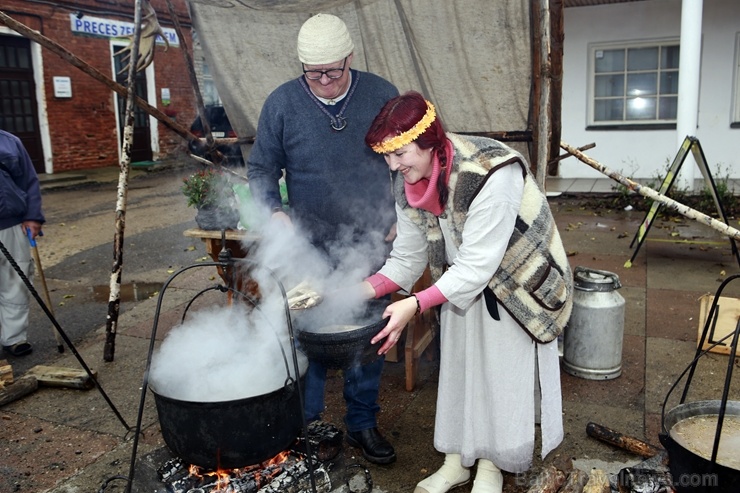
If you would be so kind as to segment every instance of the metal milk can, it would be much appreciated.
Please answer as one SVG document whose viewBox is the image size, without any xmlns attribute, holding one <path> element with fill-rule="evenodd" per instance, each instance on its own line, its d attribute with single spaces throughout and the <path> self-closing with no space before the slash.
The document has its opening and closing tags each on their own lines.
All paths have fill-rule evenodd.
<svg viewBox="0 0 740 493">
<path fill-rule="evenodd" d="M 563 368 L 566 373 L 585 379 L 604 380 L 616 378 L 621 375 L 621 367 L 624 324 L 625 300 L 617 291 L 621 286 L 618 276 L 614 273 L 577 266 L 574 271 L 573 307 L 571 317 L 563 332 Z"/>
</svg>

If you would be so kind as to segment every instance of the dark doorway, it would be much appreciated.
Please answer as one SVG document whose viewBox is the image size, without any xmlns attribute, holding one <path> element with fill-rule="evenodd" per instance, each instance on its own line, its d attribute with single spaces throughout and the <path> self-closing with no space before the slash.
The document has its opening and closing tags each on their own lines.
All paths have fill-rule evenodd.
<svg viewBox="0 0 740 493">
<path fill-rule="evenodd" d="M 6 36 L 0 35 L 0 128 L 15 135 L 20 138 L 29 154 L 37 173 L 45 173 L 44 158 L 40 135 L 33 68 L 31 56 L 30 40 L 19 36 Z"/>
<path fill-rule="evenodd" d="M 130 158 L 131 162 L 143 162 L 152 160 L 151 138 L 148 114 L 135 104 L 134 117 L 133 140 Z M 127 81 L 128 69 L 124 69 L 125 65 L 124 54 L 122 51 L 125 47 L 116 47 L 114 53 L 115 79 L 120 84 L 126 87 Z M 135 94 L 146 101 L 147 99 L 147 83 L 145 71 L 137 72 L 134 84 Z M 118 114 L 119 135 L 123 140 L 125 121 L 126 98 L 116 92 L 118 103 Z"/>
</svg>

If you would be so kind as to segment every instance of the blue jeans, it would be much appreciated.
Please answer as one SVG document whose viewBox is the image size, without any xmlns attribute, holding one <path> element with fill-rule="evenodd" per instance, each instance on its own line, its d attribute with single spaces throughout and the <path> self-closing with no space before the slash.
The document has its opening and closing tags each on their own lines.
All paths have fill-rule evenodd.
<svg viewBox="0 0 740 493">
<path fill-rule="evenodd" d="M 384 356 L 372 363 L 343 369 L 344 380 L 343 395 L 346 405 L 345 424 L 348 432 L 356 432 L 377 427 L 376 415 L 381 407 L 377 404 L 381 374 L 383 368 Z M 308 421 L 319 419 L 324 409 L 324 391 L 327 369 L 321 364 L 311 359 L 306 375 L 305 384 L 304 413 Z"/>
</svg>

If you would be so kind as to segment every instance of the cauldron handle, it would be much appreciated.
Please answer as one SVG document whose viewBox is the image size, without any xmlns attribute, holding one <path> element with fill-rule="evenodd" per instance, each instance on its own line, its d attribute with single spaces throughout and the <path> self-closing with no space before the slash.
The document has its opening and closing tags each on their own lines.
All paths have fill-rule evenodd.
<svg viewBox="0 0 740 493">
<path fill-rule="evenodd" d="M 222 292 L 230 292 L 240 296 L 249 302 L 255 309 L 259 310 L 258 302 L 255 298 L 232 287 L 219 284 L 215 285 L 204 289 L 197 293 L 188 303 L 185 308 L 181 319 L 181 323 L 184 323 L 185 319 L 190 308 L 194 301 L 207 292 L 215 290 L 218 290 Z M 290 370 L 288 359 L 277 333 L 274 334 L 282 355 L 286 370 L 287 379 L 291 379 Z"/>
</svg>

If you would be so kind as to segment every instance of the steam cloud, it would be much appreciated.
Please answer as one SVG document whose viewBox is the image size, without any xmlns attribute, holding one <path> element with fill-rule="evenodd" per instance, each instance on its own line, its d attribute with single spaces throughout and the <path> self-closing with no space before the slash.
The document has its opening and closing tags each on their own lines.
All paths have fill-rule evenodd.
<svg viewBox="0 0 740 493">
<path fill-rule="evenodd" d="M 251 203 L 242 203 L 241 215 L 260 238 L 257 245 L 249 245 L 251 269 L 250 274 L 259 284 L 261 299 L 257 310 L 237 303 L 229 307 L 217 307 L 189 314 L 189 319 L 169 332 L 153 357 L 150 373 L 150 382 L 156 393 L 177 399 L 196 402 L 216 402 L 251 397 L 270 392 L 282 386 L 287 376 L 286 359 L 292 376 L 294 372 L 291 345 L 285 313 L 285 305 L 278 279 L 286 292 L 304 280 L 324 297 L 324 301 L 305 318 L 301 327 L 357 324 L 359 315 L 364 312 L 366 302 L 354 288 L 383 261 L 388 249 L 381 233 L 361 243 L 349 239 L 335 243 L 330 252 L 334 259 L 339 259 L 338 265 L 331 265 L 323 253 L 317 250 L 298 229 L 292 229 L 268 220 L 270 213 Z M 298 351 L 299 367 L 303 373 L 308 364 L 305 356 Z"/>
<path fill-rule="evenodd" d="M 295 378 L 295 373 L 289 339 L 283 325 L 268 321 L 259 309 L 248 312 L 244 305 L 236 303 L 227 307 L 214 307 L 191 313 L 185 322 L 171 330 L 153 356 L 150 371 L 150 384 L 158 394 L 185 401 L 200 402 L 218 402 L 251 397 L 268 393 L 282 387 L 289 373 Z M 303 372 L 308 364 L 304 355 L 298 353 L 299 369 Z"/>
</svg>

